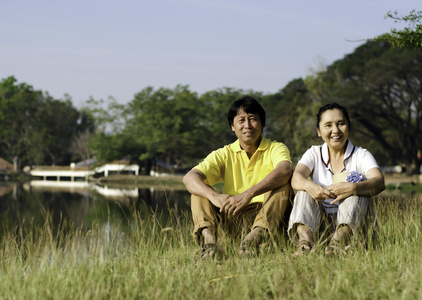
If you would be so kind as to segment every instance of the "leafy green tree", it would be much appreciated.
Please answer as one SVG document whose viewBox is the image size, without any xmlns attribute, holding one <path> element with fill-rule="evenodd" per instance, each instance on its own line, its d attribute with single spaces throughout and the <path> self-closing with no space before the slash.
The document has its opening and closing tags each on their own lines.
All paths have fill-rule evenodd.
<svg viewBox="0 0 422 300">
<path fill-rule="evenodd" d="M 105 104 L 100 101 L 90 100 L 90 104 L 94 107 L 90 110 L 97 120 L 97 132 L 91 141 L 90 146 L 100 161 L 106 161 L 127 158 L 134 163 L 138 163 L 145 174 L 149 174 L 153 165 L 158 162 L 166 164 L 171 167 L 187 165 L 204 152 L 207 136 L 204 127 L 205 122 L 204 113 L 207 108 L 197 97 L 195 93 L 190 92 L 187 86 L 178 86 L 174 89 L 162 88 L 155 90 L 150 86 L 136 94 L 134 99 L 125 106 L 112 101 L 108 105 L 108 109 L 100 108 Z"/>
<path fill-rule="evenodd" d="M 277 93 L 265 96 L 264 101 L 265 107 L 268 107 L 267 112 L 267 123 L 264 134 L 270 138 L 284 143 L 290 149 L 293 160 L 298 160 L 303 153 L 311 146 L 314 139 L 313 133 L 314 131 L 314 121 L 312 115 L 312 110 L 313 100 L 303 79 L 299 78 L 291 81 L 282 89 Z"/>
<path fill-rule="evenodd" d="M 13 162 L 16 171 L 19 167 L 21 162 L 25 162 L 29 160 L 28 153 L 32 146 L 36 147 L 38 142 L 43 140 L 36 128 L 35 116 L 37 112 L 37 107 L 42 106 L 43 98 L 41 91 L 36 91 L 30 86 L 24 83 L 17 84 L 17 80 L 12 76 L 5 79 L 0 82 L 0 138 L 1 154 L 4 158 Z"/>
<path fill-rule="evenodd" d="M 382 42 L 382 41 L 390 43 L 393 47 L 414 49 L 422 47 L 422 11 L 413 10 L 406 16 L 399 16 L 397 11 L 393 12 L 394 13 L 388 12 L 385 18 L 393 19 L 395 23 L 400 22 L 406 22 L 409 26 L 401 30 L 393 28 L 390 33 L 385 33 L 373 39 L 378 42 Z"/>
<path fill-rule="evenodd" d="M 71 145 L 73 138 L 79 133 L 93 128 L 93 119 L 84 112 L 80 112 L 74 108 L 69 97 L 64 100 L 55 100 L 47 94 L 34 90 L 32 86 L 19 82 L 12 76 L 0 81 L 0 155 L 8 160 L 13 161 L 16 171 L 23 165 L 34 164 L 69 164 L 73 156 Z"/>
<path fill-rule="evenodd" d="M 41 141 L 41 144 L 46 155 L 40 160 L 34 160 L 35 163 L 39 163 L 43 162 L 50 165 L 68 165 L 72 159 L 71 147 L 73 138 L 78 134 L 78 128 L 79 130 L 78 122 L 80 115 L 79 111 L 75 108 L 74 108 L 70 99 L 63 100 L 56 100 L 47 95 L 44 99 L 43 104 L 38 107 L 35 120 L 36 124 L 37 132 L 42 133 L 40 137 Z M 37 148 L 31 148 L 38 152 Z"/>
<path fill-rule="evenodd" d="M 174 89 L 161 88 L 155 91 L 150 86 L 135 95 L 134 101 L 130 102 L 125 113 L 127 121 L 123 134 L 132 137 L 137 145 L 141 145 L 140 150 L 143 150 L 139 157 L 141 161 L 149 160 L 165 162 L 168 166 L 184 166 L 204 152 L 205 141 L 207 137 L 205 133 L 204 127 L 201 123 L 204 119 L 202 103 L 198 99 L 196 94 L 189 91 L 188 87 L 179 85 Z"/>
</svg>

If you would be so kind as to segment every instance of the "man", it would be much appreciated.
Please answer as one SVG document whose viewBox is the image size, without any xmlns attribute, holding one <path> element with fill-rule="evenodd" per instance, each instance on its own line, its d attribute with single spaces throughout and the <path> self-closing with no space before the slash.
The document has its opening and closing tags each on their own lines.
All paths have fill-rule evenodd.
<svg viewBox="0 0 422 300">
<path fill-rule="evenodd" d="M 208 155 L 205 160 L 191 170 L 184 176 L 183 181 L 191 195 L 191 206 L 194 223 L 194 236 L 196 240 L 203 248 L 201 257 L 215 256 L 221 252 L 217 244 L 217 227 L 220 223 L 231 231 L 249 232 L 242 242 L 239 255 L 258 255 L 259 244 L 277 232 L 286 210 L 291 207 L 291 201 L 293 193 L 290 183 L 293 168 L 288 148 L 284 144 L 264 138 L 262 132 L 265 125 L 265 112 L 261 105 L 253 98 L 249 96 L 245 96 L 233 103 L 228 113 L 228 123 L 238 140 L 217 150 Z M 221 194 L 211 187 L 220 182 L 224 182 L 224 190 Z"/>
</svg>

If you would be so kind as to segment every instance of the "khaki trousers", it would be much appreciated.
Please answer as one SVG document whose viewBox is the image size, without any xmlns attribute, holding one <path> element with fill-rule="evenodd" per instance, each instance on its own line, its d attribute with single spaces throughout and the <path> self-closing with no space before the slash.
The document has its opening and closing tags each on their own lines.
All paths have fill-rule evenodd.
<svg viewBox="0 0 422 300">
<path fill-rule="evenodd" d="M 251 230 L 256 227 L 267 229 L 271 236 L 281 232 L 281 224 L 287 225 L 292 205 L 294 193 L 289 183 L 279 188 L 265 193 L 263 203 L 252 203 L 243 208 L 240 213 L 238 213 L 234 216 L 222 212 L 207 199 L 194 195 L 191 196 L 191 207 L 194 224 L 194 229 L 193 234 L 198 244 L 202 246 L 202 236 L 201 232 L 205 228 L 211 229 L 217 237 L 218 226 L 220 225 L 223 230 L 231 234 L 243 234 Z"/>
</svg>

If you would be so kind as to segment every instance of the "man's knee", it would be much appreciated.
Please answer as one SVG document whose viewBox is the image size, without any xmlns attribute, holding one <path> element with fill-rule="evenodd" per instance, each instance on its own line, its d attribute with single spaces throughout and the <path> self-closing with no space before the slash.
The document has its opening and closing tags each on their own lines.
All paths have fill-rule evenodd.
<svg viewBox="0 0 422 300">
<path fill-rule="evenodd" d="M 289 183 L 280 187 L 269 192 L 265 195 L 265 201 L 272 199 L 279 201 L 286 201 L 287 205 L 288 203 L 292 204 L 294 196 L 294 192 L 290 184 Z"/>
<path fill-rule="evenodd" d="M 205 198 L 195 195 L 192 194 L 191 197 L 191 208 L 192 212 L 196 211 L 197 210 L 203 210 L 204 208 L 208 208 L 211 204 L 209 200 Z"/>
</svg>

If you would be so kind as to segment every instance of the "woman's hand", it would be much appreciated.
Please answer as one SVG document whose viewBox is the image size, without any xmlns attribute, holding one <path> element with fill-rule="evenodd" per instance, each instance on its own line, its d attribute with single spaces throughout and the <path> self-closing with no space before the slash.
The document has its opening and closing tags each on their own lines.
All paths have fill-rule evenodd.
<svg viewBox="0 0 422 300">
<path fill-rule="evenodd" d="M 305 189 L 312 198 L 317 201 L 323 201 L 330 198 L 336 198 L 336 194 L 335 194 L 327 188 L 325 188 L 322 186 L 316 183 L 312 182 L 309 181 L 306 188 Z"/>
<path fill-rule="evenodd" d="M 344 182 L 333 184 L 327 187 L 329 191 L 336 195 L 331 203 L 332 204 L 347 198 L 352 195 L 358 195 L 368 197 L 370 197 L 378 194 L 385 189 L 384 177 L 381 172 L 378 168 L 371 168 L 365 175 L 367 179 L 358 183 Z"/>
<path fill-rule="evenodd" d="M 292 181 L 292 185 L 293 189 L 298 190 L 306 191 L 314 200 L 318 201 L 322 201 L 327 199 L 337 197 L 332 192 L 320 185 L 308 179 L 311 174 L 310 169 L 305 165 L 299 163 L 296 167 L 293 174 Z"/>
<path fill-rule="evenodd" d="M 335 196 L 330 198 L 335 199 L 329 204 L 333 204 L 350 196 L 355 194 L 356 192 L 357 183 L 343 182 L 339 182 L 341 183 L 336 183 L 329 186 L 326 188 Z"/>
</svg>

